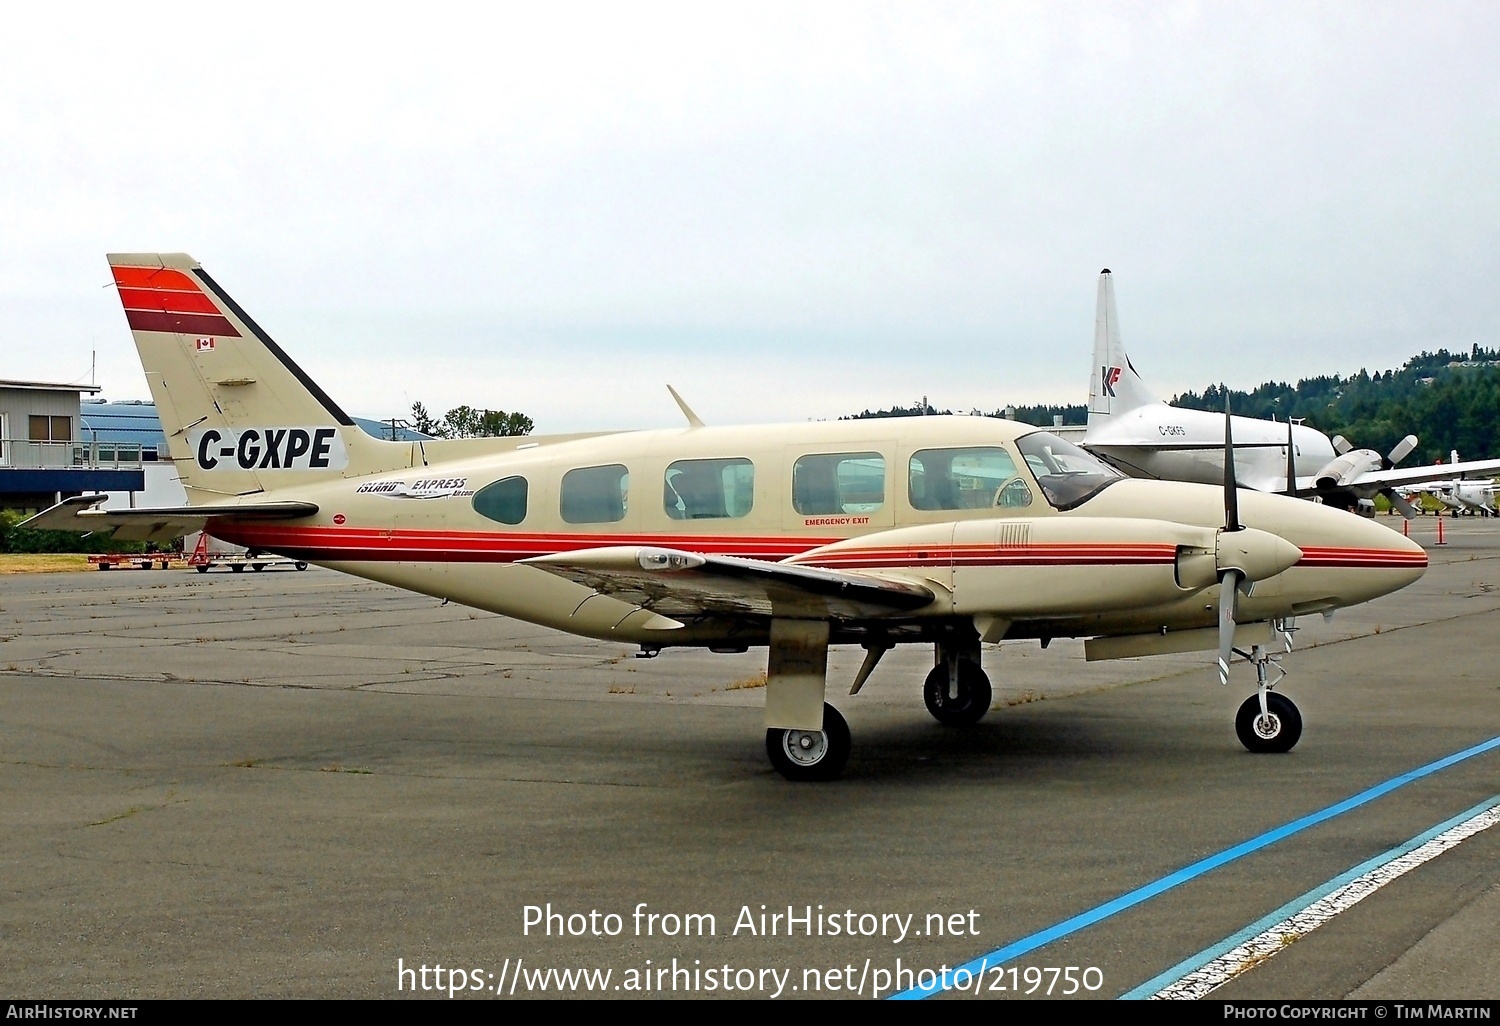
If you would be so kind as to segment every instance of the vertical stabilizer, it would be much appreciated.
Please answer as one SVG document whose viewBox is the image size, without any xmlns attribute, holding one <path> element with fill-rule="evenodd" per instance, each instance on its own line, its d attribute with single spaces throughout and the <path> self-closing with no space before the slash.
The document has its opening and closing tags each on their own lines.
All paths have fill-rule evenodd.
<svg viewBox="0 0 1500 1026">
<path fill-rule="evenodd" d="M 1101 426 L 1109 417 L 1124 414 L 1141 407 L 1160 403 L 1135 371 L 1122 345 L 1111 275 L 1109 269 L 1101 271 L 1098 288 L 1094 353 L 1089 392 L 1088 421 L 1090 427 Z"/>
<path fill-rule="evenodd" d="M 192 503 L 222 501 L 224 497 L 252 494 L 329 478 L 357 476 L 411 465 L 411 445 L 381 441 L 368 435 L 186 254 L 110 254 L 109 263 L 168 442 L 170 455 Z"/>
</svg>

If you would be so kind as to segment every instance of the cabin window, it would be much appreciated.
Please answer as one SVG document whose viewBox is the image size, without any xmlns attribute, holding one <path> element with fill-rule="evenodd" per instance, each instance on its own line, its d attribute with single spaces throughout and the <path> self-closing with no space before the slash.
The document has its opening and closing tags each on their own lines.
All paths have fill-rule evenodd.
<svg viewBox="0 0 1500 1026">
<path fill-rule="evenodd" d="M 674 462 L 666 470 L 664 484 L 664 509 L 669 518 L 681 520 L 743 517 L 750 512 L 753 504 L 754 468 L 750 460 L 741 458 L 686 460 Z"/>
<path fill-rule="evenodd" d="M 572 524 L 614 523 L 623 520 L 626 513 L 629 482 L 629 473 L 625 465 L 613 465 L 576 469 L 568 472 L 562 479 L 560 494 L 560 511 L 563 521 Z"/>
<path fill-rule="evenodd" d="M 474 510 L 488 519 L 510 525 L 520 524 L 524 519 L 527 511 L 528 482 L 524 477 L 512 476 L 492 483 L 476 491 L 471 500 Z"/>
<path fill-rule="evenodd" d="M 885 460 L 878 452 L 807 455 L 798 459 L 793 467 L 792 500 L 795 511 L 804 515 L 818 515 L 873 512 L 884 504 Z"/>
<path fill-rule="evenodd" d="M 1010 453 L 1000 447 L 966 447 L 922 450 L 912 455 L 909 466 L 909 490 L 911 505 L 917 510 L 945 510 L 986 509 L 1001 506 L 1016 508 L 1030 506 L 1032 499 L 1030 489 Z"/>
</svg>

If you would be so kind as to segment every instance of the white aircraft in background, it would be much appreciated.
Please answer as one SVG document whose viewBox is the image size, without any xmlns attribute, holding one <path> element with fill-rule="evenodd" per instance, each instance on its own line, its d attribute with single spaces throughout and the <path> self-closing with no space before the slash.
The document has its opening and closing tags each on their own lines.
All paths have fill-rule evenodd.
<svg viewBox="0 0 1500 1026">
<path fill-rule="evenodd" d="M 1420 485 L 1409 486 L 1400 491 L 1409 498 L 1414 494 L 1427 494 L 1439 502 L 1456 516 L 1461 513 L 1495 516 L 1497 511 L 1494 501 L 1500 486 L 1492 479 L 1476 479 L 1451 478 Z M 1450 463 L 1436 465 L 1451 474 L 1453 467 L 1461 463 L 1455 449 L 1450 454 Z"/>
<path fill-rule="evenodd" d="M 1122 346 L 1110 270 L 1104 269 L 1099 281 L 1093 366 L 1091 371 L 1087 429 L 1080 440 L 1084 448 L 1134 477 L 1218 484 L 1225 480 L 1223 415 L 1169 406 L 1154 395 L 1139 376 Z M 1304 424 L 1235 417 L 1232 421 L 1237 477 L 1241 487 L 1319 499 L 1328 505 L 1351 510 L 1381 493 L 1409 519 L 1418 513 L 1399 490 L 1403 486 L 1468 474 L 1500 472 L 1500 459 L 1399 469 L 1395 466 L 1415 449 L 1418 439 L 1408 434 L 1386 457 L 1371 449 L 1354 449 L 1340 435 L 1331 438 Z"/>
<path fill-rule="evenodd" d="M 104 496 L 70 497 L 26 524 L 158 541 L 201 529 L 220 539 L 584 636 L 638 645 L 643 655 L 685 645 L 727 653 L 767 647 L 766 750 L 774 769 L 794 781 L 837 776 L 852 748 L 847 723 L 825 699 L 829 645 L 861 645 L 868 654 L 849 691 L 856 695 L 885 653 L 898 644 L 932 645 L 934 667 L 919 684 L 928 711 L 943 725 L 972 725 L 989 709 L 993 691 L 980 662 L 984 641 L 1083 637 L 1089 660 L 1216 649 L 1221 684 L 1236 653 L 1256 666 L 1257 687 L 1234 720 L 1242 744 L 1256 752 L 1285 752 L 1301 736 L 1301 714 L 1275 687 L 1272 631 L 1289 636 L 1295 617 L 1334 610 L 1395 591 L 1422 576 L 1426 552 L 1396 532 L 1336 509 L 1234 488 L 1234 460 L 1219 487 L 1129 479 L 1063 439 L 1010 421 L 976 416 L 707 427 L 685 407 L 684 429 L 574 435 L 386 442 L 366 434 L 189 255 L 148 253 L 111 255 L 113 275 L 188 501 L 179 507 L 96 510 Z"/>
</svg>

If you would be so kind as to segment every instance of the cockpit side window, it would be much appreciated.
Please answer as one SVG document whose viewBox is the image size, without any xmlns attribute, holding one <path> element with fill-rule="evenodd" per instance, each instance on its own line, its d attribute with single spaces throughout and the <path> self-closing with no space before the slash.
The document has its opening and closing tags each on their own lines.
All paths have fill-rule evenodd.
<svg viewBox="0 0 1500 1026">
<path fill-rule="evenodd" d="M 910 458 L 908 483 L 911 506 L 919 510 L 949 510 L 986 509 L 998 507 L 1020 508 L 1030 505 L 1032 500 L 1030 485 L 1008 450 L 998 447 L 964 447 L 920 450 Z"/>
<path fill-rule="evenodd" d="M 1060 511 L 1070 510 L 1086 502 L 1105 488 L 1124 478 L 1121 473 L 1076 445 L 1050 433 L 1040 431 L 1022 436 L 1016 444 L 1027 464 L 1034 474 L 1048 502 Z"/>
</svg>

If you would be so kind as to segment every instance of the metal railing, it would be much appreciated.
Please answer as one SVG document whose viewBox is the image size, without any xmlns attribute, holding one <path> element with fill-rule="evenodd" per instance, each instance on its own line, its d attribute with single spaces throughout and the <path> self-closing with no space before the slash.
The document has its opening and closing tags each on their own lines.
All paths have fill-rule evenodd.
<svg viewBox="0 0 1500 1026">
<path fill-rule="evenodd" d="M 22 469 L 99 469 L 140 468 L 144 462 L 153 462 L 156 455 L 155 448 L 144 449 L 139 443 L 123 443 L 72 441 L 40 441 L 25 439 L 0 438 L 0 467 Z"/>
</svg>

